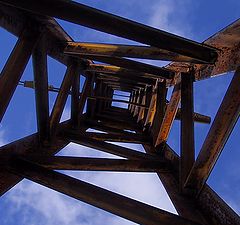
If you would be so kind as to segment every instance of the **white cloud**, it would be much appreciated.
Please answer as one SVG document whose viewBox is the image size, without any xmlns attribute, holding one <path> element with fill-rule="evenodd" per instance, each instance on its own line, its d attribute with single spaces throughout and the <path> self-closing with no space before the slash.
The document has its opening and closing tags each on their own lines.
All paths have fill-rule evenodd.
<svg viewBox="0 0 240 225">
<path fill-rule="evenodd" d="M 190 37 L 192 36 L 191 31 L 191 27 L 188 21 L 188 13 L 191 5 L 192 8 L 193 6 L 193 2 L 189 0 L 180 1 L 174 0 L 159 0 L 152 4 L 152 8 L 151 10 L 152 12 L 148 22 L 151 26 L 182 36 L 186 37 Z"/>
<path fill-rule="evenodd" d="M 79 224 L 83 225 L 96 224 L 109 224 L 114 225 L 129 224 L 133 224 L 133 223 L 107 213 L 83 203 L 77 201 L 41 186 L 25 180 L 8 193 L 7 199 L 9 204 L 16 205 L 12 210 L 12 215 L 21 212 L 23 224 L 42 225 L 40 224 L 53 225 L 57 224 L 64 225 L 70 224 L 75 225 Z M 126 173 L 94 172 L 68 172 L 68 174 L 82 180 L 115 192 L 138 200 L 175 213 L 175 211 L 164 189 L 156 174 L 137 173 Z M 109 157 L 109 155 L 92 149 L 74 144 L 70 144 L 61 153 L 61 155 L 83 156 L 100 157 Z"/>
</svg>

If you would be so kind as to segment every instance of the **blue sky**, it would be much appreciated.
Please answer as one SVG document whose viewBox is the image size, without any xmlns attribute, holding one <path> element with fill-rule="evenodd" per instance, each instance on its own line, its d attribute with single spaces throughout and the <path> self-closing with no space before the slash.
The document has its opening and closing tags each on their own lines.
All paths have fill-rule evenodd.
<svg viewBox="0 0 240 225">
<path fill-rule="evenodd" d="M 204 0 L 200 1 L 188 0 L 154 0 L 150 2 L 146 0 L 111 1 L 104 0 L 100 1 L 89 0 L 79 2 L 125 17 L 171 32 L 199 41 L 202 41 L 240 17 L 239 9 L 240 1 L 236 0 L 220 1 L 214 0 L 210 1 Z M 116 225 L 127 224 L 133 224 L 103 211 L 67 197 L 28 181 L 23 181 L 0 199 L 0 215 L 4 214 L 1 224 L 6 225 L 16 224 L 23 225 L 51 225 L 58 224 L 62 225 L 73 224 L 71 225 L 110 224 Z M 68 173 L 89 182 L 125 195 L 170 211 L 174 213 L 175 211 L 167 196 L 165 191 L 155 174 L 136 174 L 80 172 Z M 226 201 L 233 207 L 236 212 L 240 213 L 240 195 L 239 190 L 240 185 L 239 170 L 240 156 L 238 147 L 239 141 L 237 134 L 240 129 L 240 123 L 238 122 L 219 159 L 208 181 L 211 187 Z M 34 94 L 33 90 L 18 87 L 0 126 L 0 146 L 32 133 L 36 131 L 36 123 Z M 195 83 L 195 111 L 214 117 L 232 77 L 231 73 L 226 75 Z M 102 42 L 109 43 L 134 43 L 129 41 L 66 22 L 57 20 L 76 41 Z M 1 69 L 6 61 L 16 41 L 15 37 L 0 28 L 0 47 L 1 51 L 0 64 Z M 59 87 L 66 68 L 49 57 L 48 63 L 49 83 Z M 105 157 L 113 156 L 72 144 L 61 152 L 62 155 Z M 201 124 L 195 124 L 195 134 L 196 154 L 198 152 L 210 126 Z M 179 137 L 180 123 L 175 121 L 169 139 L 169 144 L 179 153 Z M 31 60 L 24 73 L 22 80 L 33 80 Z M 69 115 L 69 101 L 62 118 L 67 119 Z M 56 95 L 50 93 L 50 105 L 53 105 Z M 132 147 L 142 151 L 141 146 L 132 145 Z M 148 61 L 161 66 L 161 62 Z"/>
</svg>

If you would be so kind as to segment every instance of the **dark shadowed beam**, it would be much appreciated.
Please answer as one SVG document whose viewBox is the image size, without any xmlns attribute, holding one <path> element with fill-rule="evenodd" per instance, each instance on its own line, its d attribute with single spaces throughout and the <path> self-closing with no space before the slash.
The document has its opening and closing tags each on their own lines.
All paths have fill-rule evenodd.
<svg viewBox="0 0 240 225">
<path fill-rule="evenodd" d="M 150 107 L 152 92 L 153 87 L 151 86 L 147 86 L 146 89 L 146 99 L 145 103 L 147 107 L 147 108 L 144 109 L 144 113 L 143 124 L 145 125 L 146 120 L 148 113 L 148 111 Z"/>
<path fill-rule="evenodd" d="M 85 104 L 86 104 L 87 97 L 90 93 L 91 89 L 91 75 L 90 73 L 86 73 L 86 79 L 84 83 L 84 86 L 83 86 L 81 95 L 79 100 L 79 104 L 78 108 L 79 107 L 78 111 L 80 115 L 83 113 Z"/>
<path fill-rule="evenodd" d="M 118 134 L 125 133 L 124 129 L 113 127 L 105 125 L 102 123 L 96 120 L 92 120 L 88 119 L 87 121 L 84 121 L 84 123 L 87 127 L 97 130 L 113 134 Z"/>
<path fill-rule="evenodd" d="M 239 117 L 240 111 L 240 90 L 239 86 L 240 82 L 240 67 L 238 67 L 229 86 L 227 91 L 219 108 L 215 118 L 211 127 L 204 142 L 200 152 L 195 163 L 194 164 L 186 182 L 185 187 L 198 191 L 196 194 L 199 194 L 218 159 Z"/>
<path fill-rule="evenodd" d="M 45 146 L 39 146 L 38 143 L 39 139 L 38 138 L 38 134 L 36 133 L 29 136 L 22 138 L 4 146 L 0 147 L 1 168 L 0 175 L 0 196 L 7 192 L 7 191 L 13 187 L 19 182 L 23 179 L 20 177 L 7 171 L 6 167 L 7 166 L 1 163 L 7 163 L 9 159 L 12 155 L 16 156 L 17 155 L 34 154 L 32 153 L 40 154 L 44 152 L 50 155 L 52 155 L 56 153 L 66 146 L 69 142 L 68 140 L 64 140 L 56 139 L 48 146 L 44 147 Z M 60 125 L 61 129 L 66 126 L 67 126 L 67 123 L 61 123 Z"/>
<path fill-rule="evenodd" d="M 48 41 L 45 43 L 48 51 L 49 56 L 50 56 L 62 63 L 66 65 L 69 58 L 69 56 L 63 55 L 59 49 L 59 46 L 68 41 L 72 41 L 71 37 L 67 35 L 60 25 L 52 18 L 46 16 L 42 16 L 31 13 L 24 10 L 16 9 L 18 8 L 8 6 L 0 3 L 0 12 L 1 16 L 0 21 L 0 26 L 7 30 L 9 32 L 18 37 L 20 37 L 23 31 L 27 27 L 34 30 L 38 27 L 43 28 Z"/>
<path fill-rule="evenodd" d="M 123 74 L 103 74 L 101 73 L 97 75 L 97 78 L 104 80 L 108 80 L 106 79 L 112 80 L 125 81 L 129 82 L 133 82 L 137 84 L 150 85 L 156 84 L 155 83 L 156 79 L 140 77 L 134 77 L 134 80 L 130 77 Z"/>
<path fill-rule="evenodd" d="M 77 63 L 73 62 L 67 67 L 67 69 L 61 85 L 60 90 L 58 94 L 57 98 L 53 107 L 50 119 L 50 125 L 51 135 L 54 135 L 56 131 L 60 121 L 67 99 L 71 86 L 75 76 L 79 75 L 78 72 L 79 72 Z"/>
<path fill-rule="evenodd" d="M 131 113 L 132 104 L 131 104 L 133 101 L 133 96 L 134 92 L 132 92 L 134 91 L 130 92 L 129 100 L 130 104 L 128 105 L 128 109 Z"/>
<path fill-rule="evenodd" d="M 167 71 L 162 71 L 161 73 L 157 73 L 157 74 L 143 72 L 142 69 L 140 72 L 135 70 L 129 69 L 127 69 L 123 67 L 109 65 L 99 64 L 89 64 L 86 68 L 85 70 L 87 71 L 100 73 L 113 74 L 117 74 L 121 75 L 121 74 L 132 77 L 141 77 L 157 79 L 158 78 L 168 79 L 172 79 L 174 77 L 174 73 Z"/>
<path fill-rule="evenodd" d="M 135 105 L 134 114 L 133 112 L 133 117 L 134 117 L 138 118 L 138 114 L 140 109 L 141 102 L 143 97 L 143 89 L 141 88 L 140 90 L 139 88 L 138 95 L 136 103 L 137 104 L 139 105 Z"/>
<path fill-rule="evenodd" d="M 138 115 L 137 122 L 138 124 L 141 120 L 142 122 L 142 120 L 144 116 L 144 112 L 145 108 L 144 107 L 140 107 Z M 142 100 L 141 98 L 140 104 L 145 105 L 146 105 L 146 86 L 142 91 Z"/>
<path fill-rule="evenodd" d="M 133 89 L 129 87 L 121 87 L 118 85 L 110 85 L 110 86 L 113 90 L 122 91 L 131 92 L 129 91 L 135 90 L 133 87 Z"/>
<path fill-rule="evenodd" d="M 93 99 L 87 98 L 86 110 L 86 114 L 89 118 L 90 117 L 94 115 L 93 107 L 94 109 L 93 105 L 95 104 L 95 99 Z M 95 73 L 91 73 L 91 76 L 89 76 L 90 81 L 89 86 L 89 94 L 91 97 L 94 93 L 94 85 L 95 77 Z"/>
<path fill-rule="evenodd" d="M 157 96 L 156 101 L 156 109 L 155 111 L 153 120 L 151 130 L 150 129 L 153 138 L 153 142 L 155 143 L 163 120 L 166 108 L 166 101 L 167 93 L 166 82 L 164 81 L 162 82 L 157 82 L 156 92 Z"/>
<path fill-rule="evenodd" d="M 206 124 L 210 124 L 211 122 L 211 117 L 198 113 L 194 112 L 193 115 L 194 122 L 196 122 Z M 181 120 L 181 108 L 179 108 L 176 115 L 175 119 L 177 120 Z"/>
<path fill-rule="evenodd" d="M 1 122 L 6 110 L 18 84 L 31 55 L 33 49 L 36 44 L 38 39 L 39 39 L 39 33 L 35 32 L 33 32 L 30 30 L 25 30 L 19 38 L 4 67 L 1 73 L 0 78 L 0 122 Z"/>
<path fill-rule="evenodd" d="M 136 107 L 137 108 L 136 104 L 138 104 L 137 101 L 138 103 L 139 93 L 140 89 L 139 88 L 135 90 L 135 92 L 133 104 L 133 108 L 131 113 L 134 115 L 135 111 Z"/>
<path fill-rule="evenodd" d="M 90 56 L 98 56 L 96 57 L 103 56 L 119 57 L 138 58 L 145 59 L 160 60 L 169 61 L 182 62 L 186 62 L 201 63 L 201 61 L 195 60 L 192 58 L 181 55 L 176 53 L 161 49 L 153 47 L 147 46 L 133 45 L 111 44 L 94 43 L 72 42 L 68 42 L 66 47 L 64 49 L 64 53 L 80 55 L 80 56 L 84 57 L 85 55 Z"/>
<path fill-rule="evenodd" d="M 127 125 L 129 125 L 133 127 L 141 127 L 130 117 L 131 118 L 127 117 L 127 118 L 123 116 L 114 115 L 103 113 L 99 114 L 97 114 L 98 118 L 98 119 L 108 121 L 106 122 L 110 122 L 112 121 L 116 122 L 120 124 Z"/>
<path fill-rule="evenodd" d="M 190 57 L 206 62 L 213 63 L 217 56 L 216 51 L 210 47 L 166 32 L 130 20 L 99 10 L 89 7 L 79 3 L 62 0 L 42 0 L 40 3 L 32 0 L 24 0 L 20 1 L 16 0 L 1 0 L 2 3 L 11 5 L 37 13 L 44 15 L 55 17 L 85 26 L 94 29 L 125 38 L 160 48 L 178 53 Z"/>
<path fill-rule="evenodd" d="M 47 51 L 45 43 L 47 37 L 43 36 L 38 42 L 38 43 L 36 47 L 33 52 L 32 59 L 33 65 L 34 79 L 35 95 L 36 107 L 37 121 L 37 125 L 40 143 L 42 144 L 47 143 L 50 139 L 50 128 L 49 107 L 48 85 L 47 57 Z"/>
<path fill-rule="evenodd" d="M 192 167 L 194 163 L 195 159 L 194 126 L 194 115 L 193 84 L 194 78 L 192 73 L 182 73 L 181 76 L 181 139 L 180 162 L 180 167 L 179 172 L 180 170 L 179 177 L 180 188 L 184 193 L 184 185 Z"/>
<path fill-rule="evenodd" d="M 154 116 L 156 109 L 157 93 L 157 85 L 158 81 L 156 79 L 155 84 L 151 89 L 150 87 L 149 93 L 149 97 L 148 101 L 149 105 L 149 109 L 148 109 L 146 117 L 144 123 L 144 130 L 148 130 L 152 124 Z"/>
<path fill-rule="evenodd" d="M 102 85 L 102 81 L 100 80 L 96 80 L 95 85 L 93 89 L 93 94 L 91 95 L 96 96 L 100 96 L 101 94 Z M 92 99 L 95 101 L 92 101 L 92 104 L 90 117 L 93 118 L 94 118 L 96 113 L 97 113 L 99 104 L 99 99 Z"/>
<path fill-rule="evenodd" d="M 65 136 L 75 140 L 78 140 L 78 137 L 82 138 L 84 136 L 87 138 L 89 138 L 101 141 L 118 142 L 135 143 L 139 143 L 145 144 L 150 142 L 150 138 L 146 136 L 141 135 L 128 132 L 122 132 L 122 133 L 117 135 L 115 134 L 98 133 L 92 132 L 87 132 L 84 134 L 79 134 L 79 131 L 69 130 L 67 131 L 65 131 L 64 134 Z"/>
<path fill-rule="evenodd" d="M 74 76 L 71 91 L 71 123 L 73 127 L 77 127 L 79 123 L 79 104 L 80 86 L 80 70 L 78 75 L 77 72 Z"/>
<path fill-rule="evenodd" d="M 155 143 L 155 147 L 156 146 L 166 142 L 169 135 L 170 131 L 171 128 L 177 112 L 179 103 L 181 98 L 181 90 L 180 88 L 181 84 L 179 83 L 177 84 L 176 84 L 173 90 L 171 98 L 169 103 L 167 106 L 163 120 Z"/>
<path fill-rule="evenodd" d="M 175 153 L 172 151 L 168 149 L 168 145 L 166 145 L 164 149 L 161 149 L 161 154 L 157 154 L 157 157 L 163 157 L 172 165 L 169 169 L 169 173 L 160 173 L 156 172 L 161 182 L 165 188 L 168 195 L 176 210 L 179 215 L 189 219 L 200 223 L 206 225 L 212 224 L 211 217 L 208 217 L 204 215 L 198 207 L 196 203 L 196 200 L 190 196 L 187 196 L 180 193 L 179 184 L 179 160 L 177 155 L 175 159 Z M 147 153 L 152 154 L 156 153 L 158 149 L 154 148 L 153 146 L 147 145 L 143 145 L 144 148 Z"/>
<path fill-rule="evenodd" d="M 173 225 L 177 224 L 182 225 L 195 225 L 199 224 L 162 210 L 137 201 L 106 190 L 98 187 L 76 179 L 63 174 L 46 169 L 45 168 L 32 163 L 30 163 L 24 160 L 15 160 L 10 170 L 11 170 L 17 174 L 22 176 L 35 182 L 59 192 L 79 200 L 117 215 L 137 223 L 144 224 L 153 225 L 161 223 L 168 225 Z"/>
<path fill-rule="evenodd" d="M 156 160 L 156 157 L 153 155 L 144 153 L 134 150 L 124 147 L 109 143 L 102 141 L 97 140 L 84 135 L 78 135 L 78 137 L 69 135 L 68 136 L 69 141 L 85 146 L 91 148 L 98 150 L 115 155 L 125 158 L 132 159 L 143 159 L 141 160 L 147 159 L 152 160 Z M 66 137 L 62 136 L 63 139 Z"/>
<path fill-rule="evenodd" d="M 35 163 L 44 167 L 48 169 L 55 170 L 68 170 L 91 171 L 110 171 L 115 172 L 113 171 L 120 172 L 154 172 L 157 170 L 160 172 L 167 172 L 167 165 L 164 160 L 159 159 L 155 161 L 151 160 L 132 160 L 120 159 L 98 158 L 79 157 L 59 156 L 43 156 L 39 155 L 35 156 L 34 155 L 22 157 L 22 159 Z"/>
<path fill-rule="evenodd" d="M 102 80 L 97 80 L 96 83 L 96 89 L 94 95 L 101 96 L 102 94 L 103 84 Z M 100 113 L 102 110 L 102 105 L 101 100 L 97 100 L 96 103 L 96 113 Z"/>
<path fill-rule="evenodd" d="M 136 91 L 134 90 L 132 90 L 132 98 L 131 103 L 133 103 L 135 102 L 136 95 Z M 134 109 L 134 105 L 132 104 L 131 104 L 130 113 L 132 113 Z"/>
<path fill-rule="evenodd" d="M 132 86 L 134 88 L 144 88 L 145 86 L 146 85 L 135 83 L 134 85 L 134 82 L 122 81 L 123 80 L 119 81 L 109 80 L 111 81 L 104 80 L 103 82 L 109 86 L 110 85 L 116 85 L 114 84 L 122 86 L 126 85 L 127 86 Z"/>
<path fill-rule="evenodd" d="M 196 212 L 199 210 L 201 214 L 205 216 L 208 222 L 215 225 L 236 225 L 240 224 L 240 218 L 212 189 L 206 184 L 203 189 L 198 198 L 194 199 L 195 203 L 191 203 L 188 207 L 186 204 L 188 210 L 183 212 L 188 214 L 179 214 L 185 217 L 190 218 L 199 214 Z M 191 200 L 188 195 L 187 199 L 186 196 L 177 194 L 179 191 L 179 187 L 170 180 L 178 180 L 179 168 L 179 157 L 167 144 L 163 152 L 163 157 L 171 163 L 172 175 L 173 177 L 169 179 L 167 178 L 168 174 L 160 174 L 163 178 L 166 177 L 165 182 L 166 186 L 166 190 L 172 190 L 173 192 L 170 197 L 174 199 L 179 202 L 178 206 L 181 210 L 184 209 L 184 202 Z M 195 209 L 198 209 L 197 211 Z"/>
<path fill-rule="evenodd" d="M 108 117 L 104 117 L 100 114 L 99 113 L 97 118 L 100 122 L 101 123 L 107 126 L 109 126 L 115 128 L 131 130 L 138 130 L 140 129 L 138 125 L 135 123 L 128 123 L 130 122 L 124 123 L 120 122 Z"/>
<path fill-rule="evenodd" d="M 138 72 L 141 72 L 151 74 L 167 79 L 171 79 L 173 78 L 175 73 L 169 70 L 155 66 L 149 64 L 143 63 L 128 59 L 117 57 L 107 56 L 85 55 L 81 57 L 79 55 L 79 58 L 82 58 L 104 63 L 131 70 Z M 74 56 L 76 55 L 71 55 Z"/>
<path fill-rule="evenodd" d="M 132 90 L 139 90 L 139 88 L 137 87 L 135 87 L 131 85 L 128 85 L 124 84 L 126 85 L 114 84 L 109 84 L 108 86 L 112 88 L 114 90 L 121 90 L 125 91 L 129 90 L 127 91 Z"/>
</svg>

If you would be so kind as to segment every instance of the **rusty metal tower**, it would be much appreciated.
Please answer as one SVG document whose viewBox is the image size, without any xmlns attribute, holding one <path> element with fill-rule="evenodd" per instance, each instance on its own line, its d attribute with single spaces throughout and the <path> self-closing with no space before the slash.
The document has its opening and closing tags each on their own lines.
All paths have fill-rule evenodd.
<svg viewBox="0 0 240 225">
<path fill-rule="evenodd" d="M 238 118 L 240 110 L 240 62 L 239 51 L 240 19 L 203 42 L 199 43 L 114 15 L 72 1 L 60 0 L 0 0 L 0 25 L 19 38 L 0 75 L 0 121 L 1 121 L 31 55 L 33 56 L 34 82 L 26 85 L 35 88 L 37 123 L 38 132 L 6 145 L 0 148 L 0 191 L 1 195 L 25 178 L 139 224 L 190 225 L 240 225 L 240 217 L 205 183 L 217 160 Z M 106 190 L 60 173 L 54 170 L 64 170 L 156 172 L 177 211 L 179 216 Z M 210 117 L 194 112 L 193 101 L 193 82 L 212 77 L 230 71 L 235 71 L 235 73 L 198 156 L 195 161 L 194 132 L 194 123 L 210 123 Z M 74 42 L 54 18 L 57 18 L 141 43 L 146 45 L 123 45 Z M 71 142 L 123 157 L 125 159 L 114 159 L 54 156 L 58 151 Z M 47 55 L 66 65 L 67 69 L 60 89 L 48 88 Z M 174 120 L 181 120 L 181 151 L 179 157 L 167 143 L 169 133 Z M 114 90 L 122 90 L 130 93 L 127 109 L 112 106 L 113 101 L 126 102 L 113 99 Z M 162 68 L 128 59 L 133 58 L 172 61 L 168 65 Z M 137 143 L 142 144 L 146 153 L 111 144 L 105 141 Z M 59 123 L 68 95 L 71 95 L 71 119 Z M 58 91 L 58 95 L 53 108 L 49 116 L 48 91 Z M 80 75 L 86 78 L 83 89 L 79 92 Z M 167 91 L 170 86 L 174 86 L 170 100 L 166 100 Z M 107 133 L 86 132 L 89 127 Z M 84 105 L 87 104 L 87 111 L 83 113 Z M 94 64 L 95 60 L 104 64 Z"/>
</svg>

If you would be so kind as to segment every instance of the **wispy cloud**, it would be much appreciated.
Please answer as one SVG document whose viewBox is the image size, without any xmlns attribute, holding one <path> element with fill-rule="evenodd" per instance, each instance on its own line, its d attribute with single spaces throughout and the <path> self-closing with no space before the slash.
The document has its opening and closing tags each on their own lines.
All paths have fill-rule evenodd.
<svg viewBox="0 0 240 225">
<path fill-rule="evenodd" d="M 7 198 L 8 203 L 15 206 L 12 210 L 12 214 L 15 215 L 21 212 L 21 220 L 19 224 L 26 224 L 39 225 L 44 224 L 49 225 L 53 225 L 57 224 L 64 225 L 70 224 L 75 225 L 79 224 L 84 225 L 97 224 L 104 224 L 108 225 L 133 224 L 133 223 L 107 213 L 83 203 L 77 201 L 41 186 L 25 180 L 14 188 L 8 195 Z M 80 172 L 69 172 L 68 174 L 82 180 L 115 192 L 164 209 L 176 213 L 167 195 L 158 178 L 155 174 L 135 173 L 126 173 Z M 100 157 L 108 157 L 109 155 L 95 150 L 74 144 L 71 144 L 64 149 L 61 155 L 66 155 Z"/>
<path fill-rule="evenodd" d="M 189 0 L 180 1 L 174 0 L 157 0 L 159 1 L 155 1 L 151 8 L 151 15 L 148 22 L 151 26 L 182 36 L 186 37 L 190 37 L 192 36 L 191 25 L 190 25 L 188 20 L 189 12 L 190 7 L 193 7 L 193 1 Z"/>
</svg>

